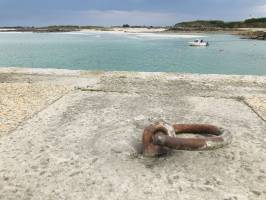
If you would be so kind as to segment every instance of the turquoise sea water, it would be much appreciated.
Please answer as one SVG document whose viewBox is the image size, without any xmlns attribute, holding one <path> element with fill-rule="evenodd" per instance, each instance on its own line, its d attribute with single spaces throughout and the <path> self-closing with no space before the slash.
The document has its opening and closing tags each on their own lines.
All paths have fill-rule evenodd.
<svg viewBox="0 0 266 200">
<path fill-rule="evenodd" d="M 236 36 L 226 35 L 200 35 L 210 42 L 210 47 L 190 47 L 187 43 L 196 39 L 192 36 L 188 35 L 174 35 L 168 34 L 164 35 L 148 34 L 126 34 L 96 33 L 87 33 L 0 33 L 0 67 L 25 67 L 48 68 L 59 68 L 93 70 L 152 71 L 175 72 L 205 73 L 226 74 L 243 74 L 266 75 L 266 41 L 244 40 Z M 199 35 L 193 36 L 200 37 Z"/>
</svg>

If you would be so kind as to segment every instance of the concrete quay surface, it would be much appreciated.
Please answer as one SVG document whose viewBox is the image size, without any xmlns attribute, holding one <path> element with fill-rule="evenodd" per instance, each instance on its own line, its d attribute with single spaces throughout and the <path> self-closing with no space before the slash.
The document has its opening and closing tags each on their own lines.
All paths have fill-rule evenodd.
<svg viewBox="0 0 266 200">
<path fill-rule="evenodd" d="M 97 72 L 19 68 L 0 68 L 0 199 L 6 200 L 25 199 L 81 199 L 146 199 L 173 199 L 177 200 L 202 199 L 234 200 L 257 199 L 266 200 L 266 76 L 199 75 L 170 73 Z M 233 143 L 225 148 L 209 151 L 174 151 L 169 155 L 158 158 L 146 158 L 139 154 L 141 147 L 141 138 L 144 127 L 160 119 L 172 123 L 208 123 L 229 129 L 233 135 Z"/>
</svg>

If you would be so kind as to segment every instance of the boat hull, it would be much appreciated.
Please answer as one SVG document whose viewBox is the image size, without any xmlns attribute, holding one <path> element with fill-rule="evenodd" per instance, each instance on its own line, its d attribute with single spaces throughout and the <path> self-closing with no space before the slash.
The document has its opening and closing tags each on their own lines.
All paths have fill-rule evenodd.
<svg viewBox="0 0 266 200">
<path fill-rule="evenodd" d="M 209 46 L 208 42 L 198 43 L 192 43 L 194 42 L 188 44 L 191 46 L 197 46 L 201 47 L 206 46 L 204 47 Z"/>
</svg>

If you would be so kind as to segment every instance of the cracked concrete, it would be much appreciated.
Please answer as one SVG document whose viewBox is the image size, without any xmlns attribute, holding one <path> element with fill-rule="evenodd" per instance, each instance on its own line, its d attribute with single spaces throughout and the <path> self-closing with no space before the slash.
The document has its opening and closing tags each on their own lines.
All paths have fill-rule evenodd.
<svg viewBox="0 0 266 200">
<path fill-rule="evenodd" d="M 14 68 L 15 74 L 9 69 L 0 69 L 0 76 L 5 73 L 5 77 L 2 82 L 23 83 L 27 81 L 33 85 L 41 82 L 68 87 L 70 91 L 58 100 L 44 107 L 40 112 L 26 120 L 13 131 L 0 137 L 0 199 L 154 199 L 262 199 L 266 199 L 266 136 L 265 109 L 263 101 L 266 95 L 266 78 L 253 76 L 194 75 L 186 74 L 112 72 L 57 71 L 46 71 L 34 69 L 20 69 Z M 158 119 L 162 119 L 172 123 L 209 123 L 229 129 L 232 133 L 234 138 L 232 144 L 226 148 L 204 152 L 175 151 L 168 156 L 154 159 L 144 158 L 139 153 L 141 146 L 141 137 L 143 128 L 151 122 Z"/>
</svg>

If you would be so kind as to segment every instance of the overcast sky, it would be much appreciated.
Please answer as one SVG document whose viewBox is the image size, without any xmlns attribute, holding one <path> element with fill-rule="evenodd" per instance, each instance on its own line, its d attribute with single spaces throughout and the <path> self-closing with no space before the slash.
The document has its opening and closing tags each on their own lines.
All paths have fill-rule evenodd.
<svg viewBox="0 0 266 200">
<path fill-rule="evenodd" d="M 227 21 L 238 20 L 253 17 L 259 17 L 266 16 L 266 0 L 0 0 L 0 26 L 39 26 L 59 24 L 97 25 L 119 25 L 127 23 L 131 25 L 172 25 L 178 22 L 199 19 L 219 19 Z"/>
</svg>

